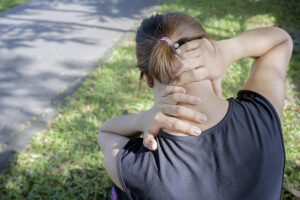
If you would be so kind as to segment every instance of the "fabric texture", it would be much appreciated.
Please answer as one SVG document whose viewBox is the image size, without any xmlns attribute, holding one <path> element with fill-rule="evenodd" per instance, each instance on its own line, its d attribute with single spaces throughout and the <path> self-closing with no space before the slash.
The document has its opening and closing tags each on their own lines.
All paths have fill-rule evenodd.
<svg viewBox="0 0 300 200">
<path fill-rule="evenodd" d="M 177 136 L 161 131 L 156 138 L 159 148 L 155 151 L 150 151 L 143 146 L 142 138 L 131 139 L 121 151 L 118 156 L 118 175 L 125 192 L 116 187 L 116 191 L 123 194 L 117 199 L 142 200 L 194 200 L 198 199 L 209 200 L 273 200 L 280 199 L 284 170 L 285 154 L 280 120 L 275 109 L 268 100 L 259 94 L 251 91 L 240 90 L 236 98 L 229 98 L 229 109 L 224 118 L 216 125 L 202 132 L 201 136 Z"/>
</svg>

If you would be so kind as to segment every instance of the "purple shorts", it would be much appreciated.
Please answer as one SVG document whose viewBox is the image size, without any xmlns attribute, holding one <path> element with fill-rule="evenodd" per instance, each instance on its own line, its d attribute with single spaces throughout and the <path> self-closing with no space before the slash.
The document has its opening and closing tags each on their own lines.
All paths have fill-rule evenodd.
<svg viewBox="0 0 300 200">
<path fill-rule="evenodd" d="M 118 198 L 117 199 L 117 194 L 115 190 L 115 186 L 113 185 L 112 189 L 111 200 L 117 200 Z"/>
</svg>

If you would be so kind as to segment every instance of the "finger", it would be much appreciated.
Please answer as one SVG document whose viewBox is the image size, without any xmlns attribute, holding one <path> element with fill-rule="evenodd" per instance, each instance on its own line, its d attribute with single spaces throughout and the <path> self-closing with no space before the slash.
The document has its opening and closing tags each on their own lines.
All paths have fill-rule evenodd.
<svg viewBox="0 0 300 200">
<path fill-rule="evenodd" d="M 150 133 L 146 133 L 144 134 L 143 145 L 150 150 L 156 150 L 157 148 L 157 144 L 156 140 L 155 140 L 153 135 Z"/>
<path fill-rule="evenodd" d="M 199 58 L 201 55 L 201 49 L 199 48 L 194 49 L 189 51 L 184 51 L 178 56 L 182 59 L 186 59 L 195 58 Z"/>
<path fill-rule="evenodd" d="M 178 48 L 182 51 L 180 52 L 189 51 L 190 51 L 199 47 L 201 43 L 201 39 L 197 39 L 199 40 L 193 40 L 184 44 L 180 47 Z"/>
<path fill-rule="evenodd" d="M 164 119 L 162 122 L 163 127 L 165 128 L 179 132 L 189 134 L 187 135 L 197 136 L 201 134 L 201 132 L 200 128 L 197 127 L 192 124 L 191 122 L 176 118 L 164 115 Z"/>
<path fill-rule="evenodd" d="M 178 86 L 193 82 L 196 82 L 209 79 L 209 75 L 208 71 L 205 67 L 201 67 L 191 71 L 184 72 L 179 76 L 177 80 L 174 84 L 176 84 Z"/>
<path fill-rule="evenodd" d="M 165 104 L 161 105 L 161 112 L 166 115 L 175 117 L 179 117 L 187 120 L 192 121 L 199 123 L 206 121 L 206 116 L 203 114 L 199 112 L 194 109 L 191 109 L 184 106 L 178 105 L 174 105 Z"/>
<path fill-rule="evenodd" d="M 166 87 L 162 92 L 160 96 L 164 97 L 174 93 L 184 93 L 186 92 L 185 88 L 177 86 L 170 85 Z"/>
<path fill-rule="evenodd" d="M 217 80 L 213 80 L 211 81 L 213 89 L 216 95 L 220 98 L 222 98 L 222 92 L 221 79 L 215 79 Z"/>
<path fill-rule="evenodd" d="M 191 71 L 197 68 L 200 68 L 203 62 L 202 62 L 201 58 L 190 58 L 186 59 L 181 59 L 180 61 L 181 65 L 179 69 L 176 73 L 176 76 L 178 76 L 184 72 L 189 71 Z"/>
<path fill-rule="evenodd" d="M 162 102 L 166 104 L 172 104 L 174 105 L 180 103 L 184 103 L 193 105 L 197 105 L 197 104 L 201 103 L 201 99 L 198 97 L 190 95 L 179 93 L 174 93 L 162 98 Z"/>
</svg>

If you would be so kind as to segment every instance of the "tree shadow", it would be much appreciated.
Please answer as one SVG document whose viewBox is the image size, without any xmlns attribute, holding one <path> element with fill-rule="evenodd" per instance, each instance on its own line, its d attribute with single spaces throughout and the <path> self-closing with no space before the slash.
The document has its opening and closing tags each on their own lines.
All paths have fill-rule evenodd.
<svg viewBox="0 0 300 200">
<path fill-rule="evenodd" d="M 137 0 L 132 1 L 124 0 L 109 1 L 103 0 L 66 0 L 58 1 L 44 0 L 34 0 L 25 4 L 4 12 L 0 14 L 0 108 L 1 112 L 0 121 L 0 151 L 13 140 L 23 133 L 37 118 L 47 125 L 47 119 L 41 116 L 55 98 L 69 88 L 78 78 L 83 76 L 105 52 L 106 48 L 110 48 L 111 44 L 123 34 L 133 32 L 131 20 L 138 20 L 147 10 L 151 6 L 161 4 L 160 0 L 141 1 Z M 101 37 L 104 33 L 110 37 Z"/>
<path fill-rule="evenodd" d="M 47 166 L 35 166 L 25 169 L 20 170 L 20 177 L 10 177 L 16 179 L 14 183 L 14 187 L 12 187 L 8 184 L 0 179 L 0 188 L 3 196 L 9 195 L 9 199 L 49 199 L 51 196 L 51 199 L 97 199 L 108 200 L 110 199 L 112 183 L 106 174 L 102 166 L 96 165 L 92 165 L 81 168 L 74 168 L 65 173 L 64 169 L 64 165 L 70 165 L 74 163 L 66 161 L 59 166 L 53 165 L 53 158 L 49 158 L 47 162 L 52 163 Z M 16 159 L 12 161 L 15 165 L 13 168 L 17 166 Z M 17 157 L 17 152 L 14 156 Z"/>
<path fill-rule="evenodd" d="M 15 152 L 3 151 L 0 157 L 7 155 L 11 157 L 15 154 L 15 160 L 11 161 L 9 170 L 7 162 L 3 168 L 8 171 L 0 176 L 0 193 L 3 198 L 14 199 L 104 199 L 110 199 L 111 188 L 112 184 L 105 171 L 103 165 L 103 155 L 97 144 L 97 133 L 102 122 L 109 118 L 122 112 L 123 108 L 124 99 L 120 93 L 135 93 L 137 89 L 137 81 L 130 76 L 122 77 L 131 70 L 134 65 L 134 60 L 121 56 L 117 59 L 109 63 L 105 68 L 112 71 L 117 74 L 116 81 L 109 82 L 110 76 L 103 77 L 103 81 L 99 80 L 97 73 L 90 76 L 88 81 L 84 83 L 77 93 L 67 99 L 66 104 L 59 113 L 53 124 L 48 127 L 49 129 L 39 137 L 34 138 L 31 148 L 20 156 Z M 126 55 L 129 52 L 134 53 L 134 46 L 123 50 Z M 63 116 L 59 114 L 64 112 Z"/>
<path fill-rule="evenodd" d="M 66 0 L 62 1 L 33 1 L 0 14 L 0 33 L 1 37 L 0 44 L 0 49 L 8 49 L 10 50 L 23 47 L 24 48 L 34 48 L 34 43 L 33 42 L 41 40 L 48 42 L 61 43 L 65 43 L 69 42 L 76 43 L 80 43 L 90 45 L 96 45 L 97 43 L 86 41 L 87 38 L 79 38 L 75 36 L 88 29 L 95 29 L 119 32 L 132 32 L 136 31 L 120 24 L 129 24 L 127 20 L 137 20 L 140 16 L 149 6 L 161 4 L 161 0 L 141 1 L 130 1 L 130 4 L 127 0 L 109 1 L 103 1 L 85 0 L 81 1 L 73 0 Z"/>
</svg>

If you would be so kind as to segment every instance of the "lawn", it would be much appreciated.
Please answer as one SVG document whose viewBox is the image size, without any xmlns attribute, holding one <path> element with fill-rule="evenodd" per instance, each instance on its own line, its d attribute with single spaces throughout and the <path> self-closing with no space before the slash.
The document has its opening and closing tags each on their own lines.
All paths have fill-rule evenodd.
<svg viewBox="0 0 300 200">
<path fill-rule="evenodd" d="M 25 3 L 29 1 L 30 0 L 0 0 L 0 12 L 2 12 L 9 9 L 14 7 Z"/>
<path fill-rule="evenodd" d="M 122 110 L 127 109 L 131 114 L 144 111 L 151 107 L 153 98 L 148 88 L 144 85 L 138 98 L 137 94 L 139 71 L 135 68 L 136 62 L 134 37 L 129 41 L 124 42 L 120 48 L 114 50 L 109 60 L 99 66 L 74 94 L 66 99 L 66 105 L 62 108 L 57 108 L 58 115 L 49 125 L 46 131 L 42 133 L 37 133 L 32 142 L 25 152 L 20 153 L 12 164 L 12 168 L 0 177 L 0 199 L 110 199 L 111 182 L 105 172 L 103 166 L 103 155 L 97 144 L 97 133 L 103 122 L 108 119 L 122 114 Z M 217 40 L 227 38 L 249 29 L 256 27 L 277 25 L 286 28 L 300 29 L 300 23 L 297 24 L 296 13 L 299 17 L 299 9 L 285 3 L 291 1 L 261 1 L 257 0 L 249 1 L 230 0 L 216 1 L 193 0 L 189 1 L 183 0 L 169 0 L 164 3 L 158 12 L 163 13 L 173 11 L 185 12 L 199 19 L 209 34 Z M 284 186 L 300 190 L 300 102 L 299 98 L 300 74 L 300 53 L 294 52 L 289 67 L 287 75 L 286 98 L 282 125 L 286 150 L 286 164 L 284 182 Z M 241 87 L 248 75 L 251 64 L 251 59 L 243 59 L 231 65 L 227 72 L 223 81 L 224 98 L 234 96 Z M 284 189 L 281 199 L 296 199 Z"/>
</svg>

